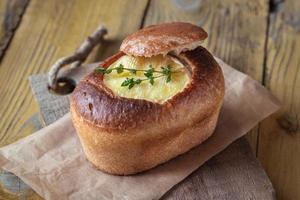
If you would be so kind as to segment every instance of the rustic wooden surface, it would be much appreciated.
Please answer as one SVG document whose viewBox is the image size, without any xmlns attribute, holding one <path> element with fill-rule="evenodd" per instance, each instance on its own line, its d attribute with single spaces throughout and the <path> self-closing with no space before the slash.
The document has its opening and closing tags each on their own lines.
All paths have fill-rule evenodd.
<svg viewBox="0 0 300 200">
<path fill-rule="evenodd" d="M 266 60 L 266 70 L 264 78 L 264 83 L 282 102 L 283 106 L 280 111 L 262 123 L 260 127 L 260 134 L 258 150 L 258 156 L 271 179 L 277 192 L 278 199 L 288 199 L 292 200 L 300 199 L 300 1 L 287 1 L 278 5 L 270 16 L 269 20 L 269 24 Z"/>
<path fill-rule="evenodd" d="M 193 199 L 202 200 L 212 199 L 229 200 L 240 200 L 244 199 L 261 200 L 276 199 L 274 190 L 257 160 L 254 155 L 249 144 L 245 138 L 241 138 L 233 143 L 222 152 L 211 159 L 188 177 L 170 190 L 169 192 L 164 195 L 162 199 L 169 200 L 195 200 Z"/>
<path fill-rule="evenodd" d="M 28 4 L 29 0 L 1 0 L 0 3 L 0 27 L 1 25 L 0 34 L 0 61 L 4 54 L 6 49 L 7 49 L 10 42 L 13 36 L 15 31 L 18 26 L 22 16 Z"/>
<path fill-rule="evenodd" d="M 16 13 L 8 16 L 16 16 L 17 22 L 13 29 L 9 29 L 10 34 L 0 66 L 0 147 L 10 143 L 31 133 L 38 128 L 35 121 L 38 109 L 33 99 L 27 79 L 30 74 L 46 72 L 51 64 L 58 58 L 72 52 L 84 38 L 102 22 L 106 24 L 110 31 L 106 44 L 94 51 L 88 62 L 98 61 L 114 52 L 125 35 L 143 26 L 159 22 L 179 20 L 190 21 L 204 26 L 210 36 L 204 44 L 209 50 L 233 66 L 247 73 L 267 86 L 283 102 L 283 107 L 281 111 L 267 119 L 247 135 L 253 150 L 258 156 L 275 186 L 277 197 L 281 199 L 300 199 L 300 140 L 299 136 L 300 104 L 299 95 L 300 83 L 299 79 L 300 57 L 300 4 L 298 0 L 283 1 L 279 0 L 261 0 L 243 1 L 216 0 L 212 1 L 204 0 L 164 0 L 160 1 L 150 0 L 135 1 L 125 0 L 114 1 L 96 0 L 87 1 L 77 0 L 54 0 L 48 1 L 30 0 L 28 4 L 20 7 L 12 5 L 10 13 Z M 32 191 L 24 193 L 22 189 L 15 190 L 6 185 L 6 180 L 0 188 L 0 197 L 4 199 L 39 199 Z M 5 15 L 8 2 L 23 2 L 20 0 L 0 0 L 0 19 L 2 26 L 0 32 L 0 44 L 3 40 L 3 33 L 7 32 L 3 27 L 6 19 Z M 25 10 L 22 19 L 17 16 L 22 16 L 14 9 Z M 2 173 L 0 180 L 4 180 L 8 175 Z"/>
</svg>

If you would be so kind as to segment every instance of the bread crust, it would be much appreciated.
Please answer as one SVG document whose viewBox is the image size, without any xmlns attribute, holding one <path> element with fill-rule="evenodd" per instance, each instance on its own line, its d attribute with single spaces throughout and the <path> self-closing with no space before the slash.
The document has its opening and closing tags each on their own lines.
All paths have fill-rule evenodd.
<svg viewBox="0 0 300 200">
<path fill-rule="evenodd" d="M 191 69 L 191 80 L 183 91 L 178 93 L 170 99 L 161 104 L 144 100 L 126 98 L 114 95 L 111 90 L 104 85 L 103 81 L 103 75 L 94 73 L 87 75 L 84 79 L 80 81 L 72 95 L 70 107 L 73 121 L 87 158 L 98 168 L 109 173 L 123 175 L 132 174 L 149 169 L 189 150 L 199 144 L 206 139 L 212 134 L 215 127 L 224 96 L 224 79 L 221 69 L 210 53 L 204 47 L 199 47 L 191 51 L 182 52 L 178 55 L 178 59 Z M 103 65 L 107 67 L 115 60 L 125 54 L 119 53 L 104 61 Z"/>
<path fill-rule="evenodd" d="M 171 23 L 167 23 L 158 25 L 153 25 L 140 30 L 130 35 L 124 39 L 121 45 L 120 50 L 129 55 L 136 56 L 150 57 L 156 55 L 162 54 L 165 55 L 170 52 L 178 54 L 183 51 L 192 50 L 199 46 L 202 41 L 207 38 L 207 34 L 202 28 L 189 23 L 179 22 L 175 22 Z"/>
</svg>

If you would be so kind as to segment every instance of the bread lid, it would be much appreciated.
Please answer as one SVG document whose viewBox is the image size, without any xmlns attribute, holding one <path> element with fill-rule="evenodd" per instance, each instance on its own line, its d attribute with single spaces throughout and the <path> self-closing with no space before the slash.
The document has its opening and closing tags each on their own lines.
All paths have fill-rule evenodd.
<svg viewBox="0 0 300 200">
<path fill-rule="evenodd" d="M 121 45 L 120 50 L 128 55 L 137 56 L 149 57 L 162 54 L 165 55 L 171 52 L 177 55 L 181 52 L 192 50 L 199 46 L 203 40 L 207 38 L 207 34 L 202 28 L 195 25 L 189 23 L 179 22 L 174 22 L 157 25 L 153 25 L 140 30 L 130 35 L 124 39 Z"/>
</svg>

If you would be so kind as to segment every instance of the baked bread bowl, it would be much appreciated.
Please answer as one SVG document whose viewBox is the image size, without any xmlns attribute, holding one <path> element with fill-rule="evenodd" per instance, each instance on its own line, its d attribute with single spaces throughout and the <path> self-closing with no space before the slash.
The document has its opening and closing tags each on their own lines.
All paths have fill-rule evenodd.
<svg viewBox="0 0 300 200">
<path fill-rule="evenodd" d="M 211 136 L 215 128 L 224 96 L 224 80 L 221 68 L 210 53 L 204 48 L 198 45 L 208 36 L 202 28 L 188 23 L 176 22 L 152 26 L 140 30 L 124 39 L 119 52 L 104 61 L 101 66 L 106 69 L 112 69 L 118 63 L 130 68 L 143 70 L 150 62 L 154 71 L 161 67 L 158 63 L 163 63 L 169 66 L 173 65 L 175 69 L 171 81 L 165 81 L 165 77 L 155 79 L 153 86 L 147 80 L 131 88 L 120 86 L 120 80 L 124 80 L 126 76 L 140 76 L 144 74 L 126 74 L 114 72 L 107 74 L 93 72 L 84 77 L 76 87 L 71 98 L 70 108 L 73 122 L 88 160 L 99 169 L 108 173 L 120 175 L 134 174 L 152 168 L 188 151 L 198 145 Z"/>
</svg>

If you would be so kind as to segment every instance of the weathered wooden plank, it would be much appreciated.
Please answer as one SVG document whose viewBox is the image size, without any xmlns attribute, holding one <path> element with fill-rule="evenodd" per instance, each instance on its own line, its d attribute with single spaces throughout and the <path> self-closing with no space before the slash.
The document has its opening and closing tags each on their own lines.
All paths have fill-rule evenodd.
<svg viewBox="0 0 300 200">
<path fill-rule="evenodd" d="M 105 45 L 98 48 L 93 51 L 87 62 L 95 61 L 106 57 L 116 51 L 125 35 L 129 34 L 139 28 L 144 11 L 147 4 L 147 0 L 138 1 L 126 0 L 109 1 L 101 0 L 81 1 L 83 0 L 53 0 L 49 1 L 31 0 L 20 25 L 0 65 L 0 114 L 1 118 L 0 123 L 0 146 L 4 146 L 32 133 L 35 129 L 31 126 L 24 126 L 24 124 L 34 113 L 38 112 L 38 108 L 32 96 L 30 87 L 28 83 L 28 76 L 32 74 L 48 71 L 49 66 L 54 63 L 57 59 L 73 52 L 76 48 L 84 39 L 88 35 L 97 28 L 99 24 L 105 24 L 109 30 Z M 14 194 L 7 188 L 2 185 L 0 189 L 0 196 L 8 200 L 11 196 L 23 199 L 27 198 L 38 199 L 38 196 L 31 191 L 25 193 L 33 195 L 26 196 L 22 193 Z"/>
<path fill-rule="evenodd" d="M 1 0 L 0 3 L 0 62 L 13 36 L 15 31 L 17 28 L 21 20 L 23 14 L 29 2 L 29 0 Z"/>
<path fill-rule="evenodd" d="M 300 145 L 300 66 L 300 2 L 296 0 L 282 1 L 274 1 L 269 20 L 268 42 L 266 59 L 266 70 L 264 80 L 265 85 L 282 101 L 283 106 L 280 112 L 267 119 L 261 125 L 259 143 L 258 156 L 271 179 L 277 192 L 278 199 L 285 199 L 289 200 L 296 199 L 300 199 Z"/>
<path fill-rule="evenodd" d="M 257 160 L 254 155 L 249 144 L 245 138 L 241 138 L 232 144 L 219 154 L 208 161 L 187 178 L 176 186 L 166 194 L 164 195 L 163 199 L 170 200 L 191 200 L 189 199 L 205 200 L 209 199 L 236 200 L 246 199 L 259 200 L 275 199 L 275 192 L 266 174 Z"/>
<path fill-rule="evenodd" d="M 93 0 L 95 1 L 66 0 L 64 1 L 59 0 L 47 1 L 32 0 L 30 4 L 19 28 L 0 66 L 0 72 L 1 76 L 0 81 L 0 114 L 1 118 L 0 125 L 0 146 L 10 143 L 21 137 L 18 131 L 27 119 L 34 113 L 38 111 L 33 100 L 27 78 L 30 74 L 34 74 L 40 72 L 46 72 L 51 64 L 58 58 L 72 53 L 83 40 L 89 34 L 100 24 L 106 24 L 109 30 L 108 41 L 113 41 L 113 43 L 94 50 L 87 63 L 107 56 L 117 50 L 121 40 L 124 36 L 139 28 L 141 20 L 147 1 L 128 1 L 120 0 L 117 2 Z M 128 12 L 133 6 L 135 12 Z M 124 21 L 126 18 L 126 26 Z"/>
<path fill-rule="evenodd" d="M 264 56 L 264 48 L 266 35 L 268 6 L 267 0 L 254 0 L 250 1 L 230 0 L 219 0 L 211 1 L 205 0 L 201 1 L 195 0 L 192 1 L 188 0 L 163 0 L 161 1 L 151 1 L 147 15 L 145 19 L 145 25 L 156 24 L 156 23 L 172 21 L 185 21 L 195 23 L 203 27 L 208 33 L 208 39 L 204 42 L 203 46 L 207 47 L 213 54 L 221 58 L 232 66 L 248 74 L 260 82 L 262 80 Z M 255 153 L 257 142 L 257 128 L 255 128 L 247 136 Z"/>
</svg>

